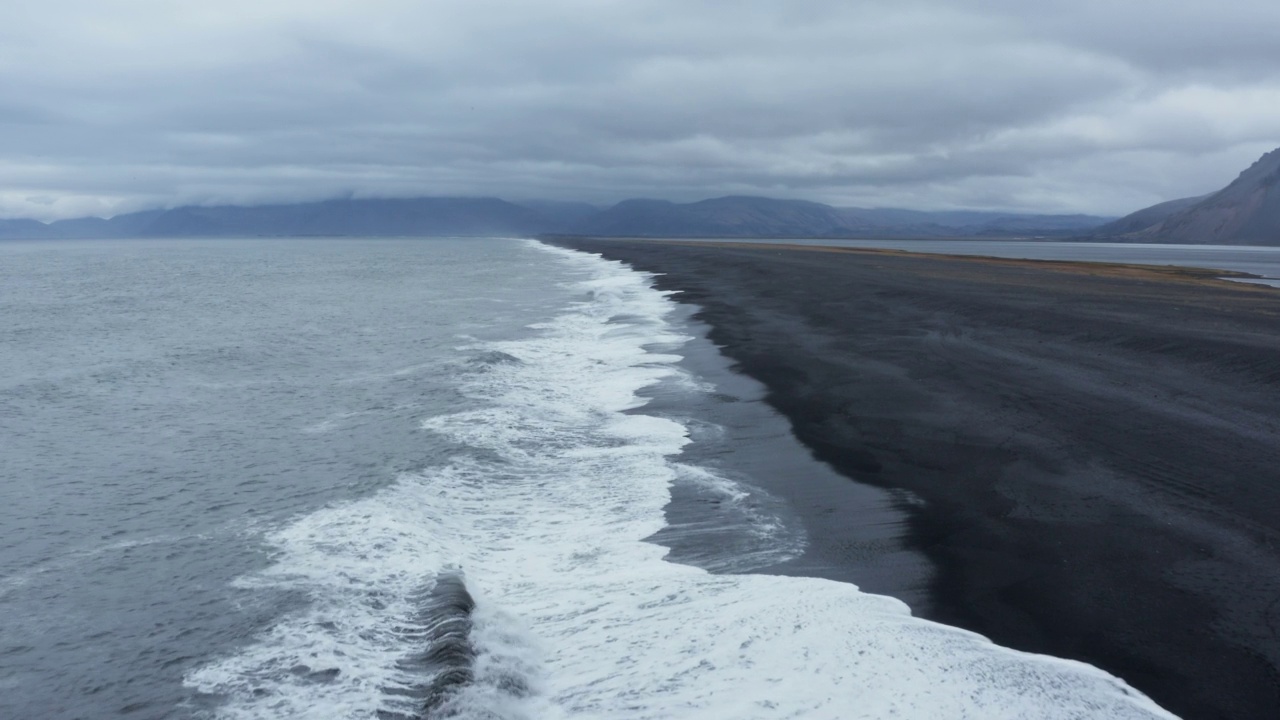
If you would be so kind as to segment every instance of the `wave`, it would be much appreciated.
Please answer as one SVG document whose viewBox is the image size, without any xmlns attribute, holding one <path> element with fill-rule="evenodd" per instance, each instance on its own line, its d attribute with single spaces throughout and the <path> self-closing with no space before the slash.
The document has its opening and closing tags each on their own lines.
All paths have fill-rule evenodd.
<svg viewBox="0 0 1280 720">
<path fill-rule="evenodd" d="M 522 339 L 482 344 L 478 357 L 499 358 L 457 378 L 468 409 L 425 419 L 422 428 L 449 440 L 456 451 L 449 463 L 405 475 L 375 495 L 314 512 L 267 536 L 277 555 L 272 566 L 238 581 L 244 588 L 304 593 L 307 601 L 229 657 L 215 659 L 186 677 L 190 686 L 218 698 L 217 715 L 230 718 L 344 717 L 569 718 L 881 718 L 1172 717 L 1122 681 L 1085 664 L 1003 649 L 972 633 L 914 618 L 901 602 L 821 579 L 743 574 L 725 575 L 665 560 L 666 549 L 645 540 L 663 530 L 674 483 L 695 486 L 729 503 L 751 507 L 752 488 L 677 460 L 690 435 L 684 422 L 645 413 L 645 390 L 661 383 L 707 391 L 680 369 L 678 349 L 688 338 L 669 320 L 676 305 L 644 275 L 596 256 L 543 246 L 544 251 L 575 274 L 572 306 Z M 782 546 L 797 539 L 794 533 L 772 536 L 767 512 L 759 530 Z"/>
</svg>

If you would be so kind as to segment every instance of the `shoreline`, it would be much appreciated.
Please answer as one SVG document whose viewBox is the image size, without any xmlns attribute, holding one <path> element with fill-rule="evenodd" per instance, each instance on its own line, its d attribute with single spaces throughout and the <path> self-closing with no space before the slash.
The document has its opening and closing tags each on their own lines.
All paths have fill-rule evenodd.
<svg viewBox="0 0 1280 720">
<path fill-rule="evenodd" d="M 669 549 L 668 561 L 698 566 L 715 573 L 740 573 L 819 577 L 857 585 L 863 591 L 901 599 L 917 614 L 929 607 L 929 586 L 935 569 L 923 554 L 909 546 L 909 514 L 896 494 L 864 483 L 853 482 L 819 459 L 792 434 L 790 422 L 766 402 L 767 389 L 756 380 L 737 371 L 708 337 L 712 328 L 694 317 L 695 307 L 681 303 L 678 321 L 694 337 L 681 347 L 681 367 L 716 388 L 715 394 L 678 392 L 669 400 L 660 391 L 648 390 L 644 413 L 677 413 L 691 428 L 693 441 L 683 449 L 675 462 L 698 467 L 747 485 L 760 521 L 785 527 L 799 525 L 803 549 L 796 553 L 792 532 L 780 539 L 792 546 L 785 552 L 762 552 L 758 541 L 741 542 L 753 530 L 735 511 L 737 503 L 679 481 L 672 486 L 672 499 L 665 510 L 667 525 L 648 540 Z M 698 429 L 708 426 L 716 428 L 711 434 Z"/>
<path fill-rule="evenodd" d="M 656 286 L 699 308 L 696 317 L 711 326 L 710 338 L 740 371 L 765 385 L 767 403 L 790 420 L 795 435 L 814 455 L 851 479 L 910 496 L 909 544 L 936 567 L 922 616 L 982 633 L 1004 646 L 1087 661 L 1123 678 L 1171 711 L 1189 718 L 1262 717 L 1280 704 L 1280 374 L 1280 295 L 1271 287 L 1215 279 L 1223 274 L 1184 268 L 930 255 L 900 251 L 753 244 L 557 239 L 557 245 L 598 253 L 659 275 Z M 822 519 L 800 507 L 812 534 Z M 823 534 L 839 533 L 840 523 L 826 519 Z"/>
</svg>

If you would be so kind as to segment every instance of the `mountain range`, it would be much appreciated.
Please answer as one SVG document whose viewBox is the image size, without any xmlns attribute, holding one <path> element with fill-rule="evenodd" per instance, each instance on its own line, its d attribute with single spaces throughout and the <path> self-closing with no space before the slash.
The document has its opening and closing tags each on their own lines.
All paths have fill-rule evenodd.
<svg viewBox="0 0 1280 720">
<path fill-rule="evenodd" d="M 603 209 L 585 203 L 538 201 L 515 203 L 495 198 L 346 199 L 307 203 L 254 206 L 191 206 L 126 214 L 109 218 L 78 218 L 45 224 L 32 220 L 0 220 L 0 238 L 74 238 L 313 236 L 461 236 L 561 234 L 646 237 L 843 237 L 1066 236 L 1087 231 L 1112 218 L 1083 215 L 1036 215 L 970 211 L 928 212 L 897 209 L 840 208 L 815 202 L 741 196 L 732 196 L 683 204 L 651 199 L 631 199 Z"/>
<path fill-rule="evenodd" d="M 575 202 L 541 201 L 511 202 L 496 198 L 337 199 L 318 202 L 253 206 L 190 206 L 125 214 L 109 218 L 81 218 L 45 223 L 27 219 L 0 220 L 0 238 L 58 239 L 177 237 L 390 236 L 527 236 L 552 233 L 603 236 L 654 237 L 784 238 L 1035 237 L 1133 242 L 1280 245 L 1280 149 L 1266 154 L 1224 189 L 1208 195 L 1165 202 L 1118 219 L 1087 215 L 1046 215 L 969 211 L 928 212 L 902 209 L 838 207 L 809 201 L 736 196 L 681 203 L 650 199 L 628 199 L 606 208 Z"/>
</svg>

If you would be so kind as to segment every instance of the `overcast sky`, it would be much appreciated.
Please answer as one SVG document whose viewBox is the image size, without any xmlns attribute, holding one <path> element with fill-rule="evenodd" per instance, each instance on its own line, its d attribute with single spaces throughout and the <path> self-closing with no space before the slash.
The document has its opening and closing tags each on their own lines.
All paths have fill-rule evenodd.
<svg viewBox="0 0 1280 720">
<path fill-rule="evenodd" d="M 51 219 L 176 205 L 306 200 L 340 196 L 495 195 L 511 199 L 580 199 L 602 204 L 636 196 L 691 200 L 733 193 L 805 198 L 841 205 L 1122 214 L 1158 201 L 1216 190 L 1280 141 L 1280 2 L 1269 0 L 968 0 L 938 1 L 754 0 L 221 0 L 201 3 L 170 0 L 9 0 L 0 23 L 0 216 Z"/>
</svg>

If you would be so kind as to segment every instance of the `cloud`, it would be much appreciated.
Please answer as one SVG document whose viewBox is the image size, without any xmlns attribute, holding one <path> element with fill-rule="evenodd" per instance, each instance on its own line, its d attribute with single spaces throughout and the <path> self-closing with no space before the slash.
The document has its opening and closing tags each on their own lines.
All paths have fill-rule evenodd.
<svg viewBox="0 0 1280 720">
<path fill-rule="evenodd" d="M 538 3 L 446 0 L 177 3 L 154 1 L 49 0 L 24 6 L 0 31 L 0 216 L 61 217 L 192 203 L 291 201 L 341 195 L 489 195 L 613 201 L 632 196 L 695 199 L 733 192 L 818 199 L 833 203 L 1121 213 L 1165 198 L 1209 192 L 1280 141 L 1280 62 L 1268 30 L 1280 23 L 1280 5 L 1244 0 L 1216 7 L 1138 0 L 1115 2 L 838 2 L 543 0 Z"/>
</svg>

